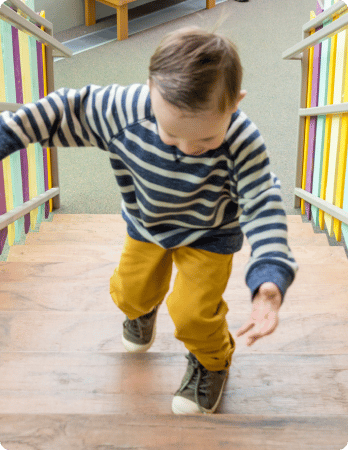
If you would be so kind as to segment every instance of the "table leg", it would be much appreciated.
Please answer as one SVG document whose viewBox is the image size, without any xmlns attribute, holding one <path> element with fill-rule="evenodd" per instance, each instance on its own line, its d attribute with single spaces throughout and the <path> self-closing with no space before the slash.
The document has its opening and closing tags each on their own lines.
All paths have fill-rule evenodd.
<svg viewBox="0 0 348 450">
<path fill-rule="evenodd" d="M 85 0 L 85 22 L 86 26 L 96 25 L 96 0 Z"/>
<path fill-rule="evenodd" d="M 116 6 L 117 10 L 117 39 L 120 40 L 124 40 L 128 38 L 128 6 L 129 5 L 125 4 L 120 6 Z"/>
</svg>

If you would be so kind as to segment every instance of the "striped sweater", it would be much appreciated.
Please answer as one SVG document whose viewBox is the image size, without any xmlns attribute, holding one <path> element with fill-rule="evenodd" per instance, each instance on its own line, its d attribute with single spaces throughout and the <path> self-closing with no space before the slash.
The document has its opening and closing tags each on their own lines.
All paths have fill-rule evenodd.
<svg viewBox="0 0 348 450">
<path fill-rule="evenodd" d="M 175 147 L 164 144 L 158 134 L 156 120 L 152 111 L 148 86 L 135 84 L 126 87 L 115 84 L 105 87 L 90 85 L 79 90 L 61 89 L 34 104 L 25 105 L 15 113 L 6 112 L 0 115 L 0 159 L 34 142 L 38 142 L 43 146 L 67 147 L 94 146 L 109 152 L 110 161 L 122 196 L 122 214 L 127 223 L 129 235 L 135 239 L 156 244 L 167 249 L 182 246 L 189 246 L 223 254 L 234 253 L 241 249 L 244 232 L 251 246 L 251 256 L 246 268 L 246 281 L 253 295 L 263 282 L 271 281 L 277 284 L 283 295 L 293 280 L 297 267 L 287 243 L 286 216 L 281 197 L 279 180 L 270 172 L 269 161 L 263 139 L 255 126 L 240 109 L 232 115 L 230 125 L 223 143 L 219 148 L 197 156 L 186 155 Z"/>
</svg>

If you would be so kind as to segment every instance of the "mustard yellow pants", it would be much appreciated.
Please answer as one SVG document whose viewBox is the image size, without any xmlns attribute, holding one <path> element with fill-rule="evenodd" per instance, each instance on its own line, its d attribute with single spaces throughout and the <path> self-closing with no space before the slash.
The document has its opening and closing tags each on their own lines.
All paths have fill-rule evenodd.
<svg viewBox="0 0 348 450">
<path fill-rule="evenodd" d="M 172 292 L 167 299 L 167 307 L 175 326 L 175 335 L 206 369 L 213 371 L 222 370 L 230 366 L 235 345 L 232 337 L 229 332 L 226 317 L 228 306 L 222 297 L 232 270 L 232 255 L 223 255 L 188 247 L 166 250 L 154 244 L 137 241 L 127 236 L 119 264 L 110 280 L 110 292 L 113 300 L 129 319 L 133 320 L 151 311 L 154 307 L 162 302 L 168 291 L 172 273 L 173 261 L 178 271 Z"/>
</svg>

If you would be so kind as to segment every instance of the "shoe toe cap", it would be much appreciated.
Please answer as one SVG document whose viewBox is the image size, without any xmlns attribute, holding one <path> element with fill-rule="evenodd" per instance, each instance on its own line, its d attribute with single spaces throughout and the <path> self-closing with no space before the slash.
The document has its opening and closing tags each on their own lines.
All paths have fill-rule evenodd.
<svg viewBox="0 0 348 450">
<path fill-rule="evenodd" d="M 201 414 L 201 412 L 197 404 L 193 401 L 183 397 L 179 396 L 174 396 L 172 404 L 172 410 L 174 414 Z"/>
</svg>

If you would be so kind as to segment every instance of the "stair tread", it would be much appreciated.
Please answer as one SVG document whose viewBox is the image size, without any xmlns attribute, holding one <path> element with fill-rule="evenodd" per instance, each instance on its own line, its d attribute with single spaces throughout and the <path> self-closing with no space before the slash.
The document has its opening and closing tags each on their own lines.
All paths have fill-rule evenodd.
<svg viewBox="0 0 348 450">
<path fill-rule="evenodd" d="M 1 281 L 0 290 L 0 310 L 5 311 L 94 311 L 98 312 L 107 311 L 114 312 L 115 308 L 109 293 L 109 279 L 113 272 L 115 264 L 101 265 L 89 264 L 81 265 L 71 264 L 67 266 L 63 263 L 51 264 L 17 262 L 19 263 L 7 263 L 6 269 L 0 266 Z M 305 276 L 301 283 L 296 279 L 287 292 L 283 306 L 282 311 L 302 314 L 308 311 L 320 313 L 345 310 L 347 303 L 347 284 L 337 284 L 333 287 L 326 279 L 305 280 Z M 244 278 L 240 280 L 234 271 L 229 282 L 224 297 L 227 301 L 231 301 L 231 307 L 233 311 L 244 312 L 250 311 L 250 293 L 244 282 Z M 312 281 L 311 285 L 308 281 Z"/>
<path fill-rule="evenodd" d="M 106 257 L 98 262 L 92 261 L 87 261 L 87 257 L 83 258 L 77 265 L 75 260 L 67 258 L 61 261 L 53 260 L 52 261 L 40 262 L 33 267 L 33 263 L 28 263 L 26 276 L 30 276 L 31 266 L 35 274 L 35 269 L 39 271 L 44 271 L 38 276 L 48 276 L 63 277 L 67 281 L 72 277 L 78 277 L 82 280 L 91 277 L 96 279 L 102 276 L 105 280 L 105 271 L 107 271 L 107 275 L 111 276 L 115 268 L 115 263 L 119 259 L 115 257 L 115 262 L 109 262 Z M 296 275 L 296 279 L 305 284 L 338 284 L 348 285 L 347 269 L 348 263 L 339 263 L 329 264 L 328 263 L 302 263 L 301 268 Z M 17 272 L 16 266 L 11 266 L 11 263 L 25 264 L 23 261 L 19 262 L 11 261 L 0 266 L 0 273 L 3 282 L 10 280 L 22 280 L 23 274 Z M 235 263 L 230 278 L 236 281 L 238 286 L 242 281 L 244 284 L 244 265 Z"/>
<path fill-rule="evenodd" d="M 51 353 L 19 352 L 10 354 L 4 351 L 0 368 L 0 409 L 2 414 L 19 414 L 26 413 L 30 410 L 32 414 L 98 414 L 137 414 L 140 410 L 150 414 L 170 414 L 172 397 L 179 386 L 188 364 L 184 354 L 154 353 L 140 354 L 114 353 Z M 222 414 L 271 414 L 298 416 L 299 412 L 303 415 L 327 416 L 343 414 L 348 415 L 346 400 L 342 394 L 342 385 L 347 385 L 348 355 L 312 355 L 278 354 L 241 354 L 235 355 L 218 412 Z M 307 379 L 311 380 L 311 389 L 308 389 Z M 341 375 L 332 377 L 332 371 Z"/>
<path fill-rule="evenodd" d="M 82 219 L 88 221 L 101 221 L 114 220 L 116 221 L 121 220 L 123 221 L 121 214 L 62 214 L 56 213 L 53 217 L 53 221 L 60 222 L 75 221 L 73 220 L 79 221 Z M 287 215 L 287 222 L 300 223 L 304 223 L 301 215 L 297 214 L 291 214 Z"/>
<path fill-rule="evenodd" d="M 121 340 L 123 327 L 124 315 L 114 306 L 113 311 L 101 312 L 91 311 L 87 312 L 75 311 L 66 312 L 56 311 L 0 311 L 0 323 L 7 323 L 6 330 L 0 333 L 1 346 L 2 352 L 98 352 L 105 353 L 125 351 Z M 341 354 L 348 353 L 348 329 L 346 325 L 348 320 L 348 312 L 337 311 L 319 314 L 315 311 L 306 312 L 301 314 L 282 310 L 280 314 L 281 327 L 273 334 L 256 343 L 251 347 L 245 346 L 245 338 L 235 338 L 237 347 L 236 354 L 263 353 L 266 346 L 267 353 L 280 352 L 284 354 L 288 353 L 307 354 Z M 157 320 L 157 337 L 149 352 L 175 353 L 184 353 L 185 349 L 182 343 L 174 338 L 174 325 L 164 304 Z M 251 305 L 247 303 L 243 312 L 233 310 L 234 302 L 230 300 L 229 305 L 233 312 L 226 315 L 230 331 L 234 337 L 237 331 L 248 319 Z M 320 333 L 320 340 L 316 339 Z"/>
<path fill-rule="evenodd" d="M 82 253 L 87 256 L 91 253 L 94 261 L 99 254 L 102 259 L 106 258 L 110 261 L 115 261 L 123 247 L 124 241 L 124 236 L 119 235 L 111 237 L 97 236 L 88 233 L 75 231 L 66 233 L 61 232 L 41 233 L 31 233 L 27 238 L 26 244 L 22 246 L 17 245 L 11 249 L 9 261 L 18 260 L 23 253 L 33 256 L 32 248 L 37 253 L 43 252 L 43 260 L 49 258 L 46 253 L 52 251 L 49 247 L 44 247 L 38 248 L 32 246 L 53 246 L 60 247 L 61 250 L 55 249 L 54 254 L 64 253 L 63 246 L 74 246 L 73 251 L 70 256 L 74 255 L 77 251 L 82 259 Z M 298 263 L 313 261 L 313 259 L 324 262 L 348 262 L 348 258 L 342 246 L 329 246 L 324 235 L 325 242 L 320 241 L 320 245 L 316 245 L 312 242 L 305 245 L 294 245 L 290 236 L 289 243 L 292 251 Z M 245 240 L 242 250 L 236 253 L 235 258 L 248 260 L 250 252 L 250 247 Z"/>
<path fill-rule="evenodd" d="M 268 415 L 264 416 L 254 413 L 246 416 L 235 414 L 221 414 L 198 416 L 176 416 L 172 414 L 161 415 L 157 413 L 149 415 L 141 411 L 134 415 L 115 414 L 75 415 L 71 414 L 37 415 L 22 414 L 18 415 L 0 415 L 0 420 L 2 431 L 2 443 L 7 449 L 17 448 L 15 443 L 20 441 L 22 446 L 26 445 L 40 449 L 51 449 L 68 448 L 72 441 L 74 450 L 123 448 L 145 450 L 208 450 L 233 449 L 248 450 L 256 448 L 260 450 L 292 450 L 296 448 L 303 450 L 319 449 L 324 450 L 341 449 L 346 445 L 348 424 L 348 416 L 334 415 L 323 418 L 315 416 L 302 416 L 298 418 L 290 416 Z M 46 432 L 38 434 L 38 430 L 44 430 Z"/>
<path fill-rule="evenodd" d="M 85 223 L 80 226 L 78 223 L 70 224 L 46 222 L 41 224 L 40 231 L 41 232 L 31 233 L 27 236 L 27 240 L 31 237 L 39 239 L 40 237 L 53 240 L 56 233 L 58 236 L 55 240 L 59 241 L 63 237 L 66 239 L 73 239 L 74 235 L 78 240 L 85 236 L 101 240 L 104 238 L 106 240 L 113 239 L 119 235 L 126 236 L 126 223 L 121 223 L 109 224 L 105 225 L 103 224 L 99 226 L 88 223 Z M 325 236 L 322 234 L 314 233 L 312 226 L 310 224 L 290 223 L 288 229 L 290 238 L 294 239 L 299 236 L 303 237 L 306 236 Z"/>
</svg>

